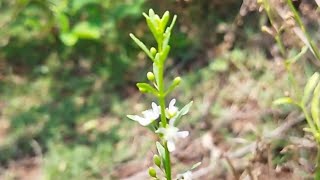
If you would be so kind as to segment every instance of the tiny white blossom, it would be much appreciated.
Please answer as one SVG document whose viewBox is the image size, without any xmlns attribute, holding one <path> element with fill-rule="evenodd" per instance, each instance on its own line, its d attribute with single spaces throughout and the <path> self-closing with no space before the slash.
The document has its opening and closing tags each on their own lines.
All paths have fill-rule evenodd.
<svg viewBox="0 0 320 180">
<path fill-rule="evenodd" d="M 159 128 L 156 132 L 157 133 L 163 134 L 163 138 L 167 141 L 168 150 L 171 152 L 175 150 L 175 144 L 174 142 L 179 138 L 184 138 L 188 136 L 189 134 L 189 132 L 187 131 L 179 131 L 179 129 L 178 128 L 174 126 L 174 121 L 170 121 L 168 125 L 164 129 L 163 127 Z"/>
<path fill-rule="evenodd" d="M 160 108 L 158 107 L 156 103 L 152 102 L 152 109 L 149 109 L 142 112 L 143 117 L 136 115 L 127 115 L 128 118 L 138 122 L 143 126 L 147 126 L 153 122 L 155 120 L 159 118 L 160 112 Z"/>
<path fill-rule="evenodd" d="M 188 171 L 182 174 L 180 174 L 177 176 L 177 180 L 192 180 L 192 172 L 190 171 Z"/>
<path fill-rule="evenodd" d="M 175 106 L 176 100 L 177 99 L 172 99 L 169 104 L 169 106 L 170 107 L 166 108 L 166 116 L 169 120 L 170 119 L 176 115 L 178 111 L 178 107 Z"/>
</svg>

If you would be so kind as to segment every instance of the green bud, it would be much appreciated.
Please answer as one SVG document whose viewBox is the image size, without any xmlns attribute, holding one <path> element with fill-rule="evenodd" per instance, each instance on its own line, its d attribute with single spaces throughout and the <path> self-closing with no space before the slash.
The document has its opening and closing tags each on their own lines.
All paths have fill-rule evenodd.
<svg viewBox="0 0 320 180">
<path fill-rule="evenodd" d="M 180 84 L 181 80 L 182 80 L 181 77 L 177 76 L 179 77 L 177 77 L 173 80 L 173 84 L 176 86 Z"/>
<path fill-rule="evenodd" d="M 141 93 L 146 93 L 147 91 L 147 89 L 139 87 L 138 88 Z"/>
<path fill-rule="evenodd" d="M 166 27 L 168 21 L 170 16 L 169 11 L 166 11 L 163 15 L 161 19 L 161 24 L 163 28 Z"/>
<path fill-rule="evenodd" d="M 152 10 L 154 9 L 149 9 L 149 16 L 151 17 L 155 15 L 154 11 Z"/>
<path fill-rule="evenodd" d="M 152 167 L 150 167 L 148 171 L 150 176 L 156 178 L 157 177 L 156 170 Z"/>
<path fill-rule="evenodd" d="M 153 73 L 152 72 L 148 72 L 147 75 L 148 80 L 152 82 L 155 80 L 155 77 Z"/>
<path fill-rule="evenodd" d="M 150 50 L 151 53 L 154 57 L 155 55 L 157 52 L 157 51 L 153 46 Z"/>
<path fill-rule="evenodd" d="M 153 157 L 153 161 L 155 165 L 157 165 L 160 169 L 161 167 L 161 160 L 159 156 L 155 154 Z"/>
</svg>

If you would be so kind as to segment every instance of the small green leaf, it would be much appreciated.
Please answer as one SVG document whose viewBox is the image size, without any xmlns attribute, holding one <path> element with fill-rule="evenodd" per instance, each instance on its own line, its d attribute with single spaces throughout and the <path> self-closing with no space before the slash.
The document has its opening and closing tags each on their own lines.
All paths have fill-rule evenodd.
<svg viewBox="0 0 320 180">
<path fill-rule="evenodd" d="M 158 32 L 156 28 L 156 25 L 152 17 L 147 15 L 144 13 L 144 15 L 146 19 L 147 24 L 154 37 L 157 41 L 159 40 L 158 36 L 159 36 Z"/>
<path fill-rule="evenodd" d="M 93 25 L 88 22 L 80 22 L 72 29 L 73 34 L 77 35 L 78 38 L 83 39 L 99 39 L 101 35 L 99 28 Z"/>
<path fill-rule="evenodd" d="M 318 129 L 319 131 L 320 129 L 320 109 L 319 105 L 320 91 L 320 83 L 318 83 L 314 91 L 314 95 L 311 102 L 311 114 L 312 118 Z"/>
<path fill-rule="evenodd" d="M 60 34 L 60 36 L 59 37 L 62 42 L 67 46 L 73 46 L 77 43 L 78 39 L 78 37 L 72 33 L 68 32 Z"/>
<path fill-rule="evenodd" d="M 144 43 L 142 42 L 131 33 L 129 34 L 130 36 L 139 47 L 145 52 L 152 61 L 154 61 L 154 59 L 151 53 Z"/>
<path fill-rule="evenodd" d="M 166 26 L 170 17 L 170 15 L 169 11 L 166 11 L 163 15 L 161 19 L 161 28 L 163 32 L 164 30 L 164 29 Z"/>
<path fill-rule="evenodd" d="M 160 54 L 159 61 L 163 63 L 164 63 L 165 59 L 166 60 L 168 55 L 170 51 L 170 47 L 171 46 L 167 45 Z"/>
<path fill-rule="evenodd" d="M 170 28 L 170 32 L 171 32 L 176 21 L 177 17 L 175 14 L 174 16 L 169 28 Z"/>
<path fill-rule="evenodd" d="M 156 63 L 154 61 L 153 66 L 153 70 L 155 77 L 156 82 L 158 85 L 159 79 L 159 69 Z"/>
<path fill-rule="evenodd" d="M 157 149 L 160 157 L 161 157 L 162 163 L 163 164 L 165 164 L 166 160 L 165 159 L 165 149 L 161 144 L 161 143 L 157 141 L 156 144 Z"/>
<path fill-rule="evenodd" d="M 61 32 L 65 33 L 69 31 L 70 28 L 69 21 L 68 17 L 63 13 L 58 12 L 56 16 L 58 25 Z"/>
<path fill-rule="evenodd" d="M 192 107 L 193 101 L 192 101 L 190 102 L 186 105 L 178 112 L 176 113 L 178 114 L 174 115 L 176 116 L 171 119 L 174 120 L 174 125 L 176 126 L 180 123 L 181 119 L 182 116 L 187 114 L 189 112 L 191 105 Z"/>
<path fill-rule="evenodd" d="M 287 97 L 283 97 L 278 99 L 277 98 L 274 102 L 273 100 L 273 105 L 278 106 L 278 105 L 291 104 L 295 104 L 295 102 L 291 99 L 293 98 Z"/>
<path fill-rule="evenodd" d="M 171 32 L 168 31 L 168 27 L 167 29 L 163 36 L 162 44 L 162 48 L 165 49 L 168 45 L 170 40 Z"/>
<path fill-rule="evenodd" d="M 308 103 L 310 97 L 313 91 L 319 80 L 319 72 L 318 74 L 317 72 L 313 74 L 309 79 L 305 87 L 303 96 L 302 101 L 303 106 L 304 104 Z"/>
<path fill-rule="evenodd" d="M 292 64 L 296 62 L 300 59 L 301 59 L 302 56 L 307 52 L 308 48 L 308 46 L 304 46 L 298 54 L 291 58 L 286 61 L 287 62 L 285 63 Z"/>
<path fill-rule="evenodd" d="M 150 85 L 146 83 L 137 83 L 137 86 L 141 92 L 150 93 L 154 94 L 156 96 L 158 95 L 158 91 Z"/>
</svg>

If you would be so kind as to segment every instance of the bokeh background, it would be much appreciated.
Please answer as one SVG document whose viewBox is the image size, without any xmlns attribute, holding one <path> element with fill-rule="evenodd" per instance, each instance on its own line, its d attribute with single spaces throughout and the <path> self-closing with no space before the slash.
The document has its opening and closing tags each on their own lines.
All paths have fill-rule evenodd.
<svg viewBox="0 0 320 180">
<path fill-rule="evenodd" d="M 196 179 L 233 179 L 236 171 L 239 176 L 247 172 L 248 166 L 254 175 L 258 172 L 268 179 L 284 177 L 306 177 L 312 170 L 312 163 L 307 161 L 314 157 L 314 145 L 302 130 L 305 126 L 304 122 L 296 123 L 294 127 L 286 130 L 283 139 L 271 133 L 290 119 L 299 116 L 299 111 L 291 107 L 272 107 L 272 100 L 289 93 L 288 76 L 284 69 L 284 64 L 272 36 L 261 32 L 261 26 L 270 24 L 267 17 L 255 0 L 80 0 L 0 0 L 0 179 L 127 179 L 147 179 L 145 175 L 155 149 L 154 142 L 156 138 L 152 133 L 126 118 L 126 114 L 136 114 L 148 107 L 154 99 L 138 92 L 135 83 L 146 80 L 146 73 L 151 70 L 151 62 L 129 37 L 129 33 L 133 33 L 149 45 L 155 45 L 141 13 L 151 8 L 161 15 L 166 10 L 179 16 L 171 38 L 171 51 L 166 70 L 167 79 L 180 75 L 184 80 L 172 97 L 178 98 L 178 106 L 182 107 L 186 103 L 193 99 L 194 104 L 188 116 L 184 117 L 181 128 L 191 131 L 191 136 L 179 142 L 178 149 L 173 155 L 174 173 L 179 173 L 201 160 L 202 164 L 195 173 Z M 294 1 L 315 40 L 319 40 L 318 22 L 319 12 L 314 1 Z M 319 67 L 310 53 L 306 53 L 301 64 L 294 67 L 295 75 L 301 85 L 305 83 L 306 76 Z M 293 54 L 299 51 L 302 44 L 298 37 L 289 31 L 282 34 L 287 49 Z M 303 139 L 306 144 L 306 148 L 295 149 L 295 142 L 300 145 Z M 250 145 L 257 142 L 261 143 L 261 149 L 250 149 Z M 304 164 L 294 158 L 296 153 L 300 154 Z M 222 152 L 229 152 L 230 157 L 225 157 Z M 274 3 L 277 8 L 284 5 Z"/>
</svg>

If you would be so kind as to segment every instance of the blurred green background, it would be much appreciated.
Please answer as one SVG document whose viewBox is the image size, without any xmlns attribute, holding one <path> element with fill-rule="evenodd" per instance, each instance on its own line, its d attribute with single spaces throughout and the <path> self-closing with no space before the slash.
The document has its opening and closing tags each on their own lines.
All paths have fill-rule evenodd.
<svg viewBox="0 0 320 180">
<path fill-rule="evenodd" d="M 178 20 L 171 39 L 172 49 L 167 68 L 167 77 L 181 75 L 184 81 L 175 95 L 179 100 L 179 106 L 193 99 L 195 104 L 189 118 L 185 120 L 184 126 L 191 130 L 194 137 L 210 132 L 215 123 L 223 123 L 218 120 L 229 115 L 235 110 L 233 105 L 238 105 L 238 110 L 244 107 L 255 112 L 270 106 L 273 99 L 282 95 L 287 86 L 286 76 L 279 73 L 274 66 L 275 62 L 270 60 L 272 54 L 269 49 L 274 43 L 271 37 L 260 34 L 260 25 L 267 23 L 265 16 L 256 11 L 258 7 L 255 2 L 244 5 L 242 1 L 234 0 L 203 0 L 199 1 L 169 0 L 165 1 L 155 0 L 0 0 L 0 162 L 1 166 L 0 179 L 28 178 L 33 179 L 118 179 L 143 169 L 144 167 L 128 170 L 123 164 L 130 162 L 144 162 L 146 154 L 150 154 L 149 148 L 153 147 L 151 134 L 143 130 L 135 123 L 127 119 L 124 115 L 137 113 L 149 105 L 153 99 L 148 96 L 140 95 L 135 86 L 136 81 L 146 80 L 145 76 L 152 64 L 127 35 L 132 32 L 151 46 L 154 42 L 146 26 L 142 13 L 152 8 L 161 15 L 166 10 L 178 15 Z M 233 128 L 221 130 L 225 137 L 242 134 Z M 267 123 L 273 128 L 274 119 Z M 252 134 L 243 134 L 250 139 Z"/>
</svg>

